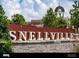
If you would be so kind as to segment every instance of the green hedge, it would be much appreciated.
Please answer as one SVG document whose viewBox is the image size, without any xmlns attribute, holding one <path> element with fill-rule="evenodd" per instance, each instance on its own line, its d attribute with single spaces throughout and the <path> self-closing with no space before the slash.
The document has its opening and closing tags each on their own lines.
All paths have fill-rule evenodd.
<svg viewBox="0 0 79 59">
<path fill-rule="evenodd" d="M 12 44 L 10 40 L 0 40 L 0 53 L 12 53 L 12 47 L 11 46 Z"/>
</svg>

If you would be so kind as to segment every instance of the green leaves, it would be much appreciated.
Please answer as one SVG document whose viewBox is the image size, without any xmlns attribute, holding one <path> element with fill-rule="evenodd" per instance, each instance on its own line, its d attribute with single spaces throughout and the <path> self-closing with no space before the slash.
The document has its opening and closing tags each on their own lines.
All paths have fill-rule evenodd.
<svg viewBox="0 0 79 59">
<path fill-rule="evenodd" d="M 5 40 L 1 39 L 0 42 L 0 53 L 12 53 L 11 47 L 12 49 L 11 44 L 12 44 L 11 41 L 7 40 Z"/>
<path fill-rule="evenodd" d="M 8 31 L 8 27 L 7 29 L 8 24 L 7 20 L 8 20 L 6 16 L 4 15 L 5 13 L 1 5 L 0 6 L 0 53 L 10 53 L 12 51 L 11 46 L 11 42 L 10 37 Z"/>
<path fill-rule="evenodd" d="M 55 11 L 54 13 L 52 8 L 51 7 L 48 11 L 47 9 L 47 14 L 44 16 L 42 20 L 45 27 L 49 27 L 60 28 L 64 28 L 68 25 L 67 24 L 65 20 L 62 19 L 64 18 L 58 17 L 56 16 Z"/>
<path fill-rule="evenodd" d="M 5 14 L 5 13 L 1 5 L 0 6 L 0 16 Z"/>
<path fill-rule="evenodd" d="M 74 8 L 70 10 L 71 18 L 71 23 L 75 28 L 79 27 L 79 1 L 74 1 L 73 7 Z"/>
<path fill-rule="evenodd" d="M 48 11 L 47 9 L 47 14 L 44 16 L 42 20 L 43 20 L 43 23 L 45 27 L 51 27 L 55 25 L 52 23 L 55 23 L 56 16 L 51 7 Z"/>
<path fill-rule="evenodd" d="M 24 25 L 25 24 L 25 20 L 23 16 L 19 14 L 15 14 L 17 15 L 13 15 L 12 21 L 16 24 Z"/>
</svg>

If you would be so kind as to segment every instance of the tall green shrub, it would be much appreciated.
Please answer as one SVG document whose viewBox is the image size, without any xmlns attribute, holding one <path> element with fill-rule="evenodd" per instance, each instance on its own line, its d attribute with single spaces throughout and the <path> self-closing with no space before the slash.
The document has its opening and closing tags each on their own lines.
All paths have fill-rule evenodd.
<svg viewBox="0 0 79 59">
<path fill-rule="evenodd" d="M 0 53 L 11 53 L 12 52 L 11 43 L 12 45 L 10 38 L 8 28 L 7 29 L 8 24 L 7 20 L 8 20 L 6 16 L 5 17 L 5 13 L 1 5 L 0 6 Z"/>
</svg>

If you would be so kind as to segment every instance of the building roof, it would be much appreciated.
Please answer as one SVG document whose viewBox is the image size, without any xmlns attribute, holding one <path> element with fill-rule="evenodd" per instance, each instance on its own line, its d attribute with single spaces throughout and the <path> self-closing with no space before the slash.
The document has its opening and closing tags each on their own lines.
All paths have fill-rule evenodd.
<svg viewBox="0 0 79 59">
<path fill-rule="evenodd" d="M 42 24 L 42 20 L 30 20 L 32 21 L 28 24 L 32 25 L 30 24 L 37 25 Z"/>
<path fill-rule="evenodd" d="M 61 6 L 59 6 L 55 8 L 55 12 L 59 12 L 58 11 L 60 8 L 62 12 L 65 12 L 64 8 Z"/>
<path fill-rule="evenodd" d="M 31 22 L 41 22 L 41 20 L 31 20 Z"/>
</svg>

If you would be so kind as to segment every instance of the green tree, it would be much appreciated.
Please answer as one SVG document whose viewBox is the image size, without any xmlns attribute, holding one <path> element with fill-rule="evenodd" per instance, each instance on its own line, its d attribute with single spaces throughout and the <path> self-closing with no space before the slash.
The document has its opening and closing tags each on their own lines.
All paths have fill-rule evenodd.
<svg viewBox="0 0 79 59">
<path fill-rule="evenodd" d="M 69 18 L 67 21 L 66 19 L 67 26 L 68 28 L 72 28 L 71 21 Z"/>
<path fill-rule="evenodd" d="M 63 19 L 63 17 L 58 17 L 57 20 L 58 18 L 57 27 L 60 28 L 66 28 L 67 27 L 67 23 L 66 20 Z"/>
<path fill-rule="evenodd" d="M 75 28 L 79 27 L 79 1 L 74 1 L 73 7 L 74 8 L 70 10 L 71 19 L 71 23 Z"/>
<path fill-rule="evenodd" d="M 5 13 L 1 5 L 0 6 L 0 15 L 4 15 Z"/>
<path fill-rule="evenodd" d="M 56 27 L 57 24 L 56 23 L 57 19 L 56 21 L 56 17 L 55 13 L 54 13 L 52 8 L 51 7 L 48 11 L 47 9 L 47 14 L 44 16 L 42 20 L 45 27 Z"/>
<path fill-rule="evenodd" d="M 57 17 L 56 13 L 52 11 L 54 10 L 51 8 L 48 10 L 47 9 L 47 14 L 44 16 L 42 20 L 45 27 L 49 27 L 60 28 L 65 28 L 67 25 L 66 21 L 62 19 L 64 18 L 60 17 Z"/>
<path fill-rule="evenodd" d="M 26 24 L 25 20 L 23 16 L 19 14 L 16 14 L 12 16 L 12 19 L 13 23 L 22 25 Z"/>
<path fill-rule="evenodd" d="M 13 24 L 13 21 L 9 19 L 8 20 L 7 19 L 8 25 Z"/>
<path fill-rule="evenodd" d="M 1 5 L 0 6 L 0 53 L 8 53 L 12 52 L 11 46 L 11 42 L 8 29 L 7 27 L 8 25 L 7 19 L 8 20 L 6 16 L 5 17 L 5 13 Z"/>
</svg>

